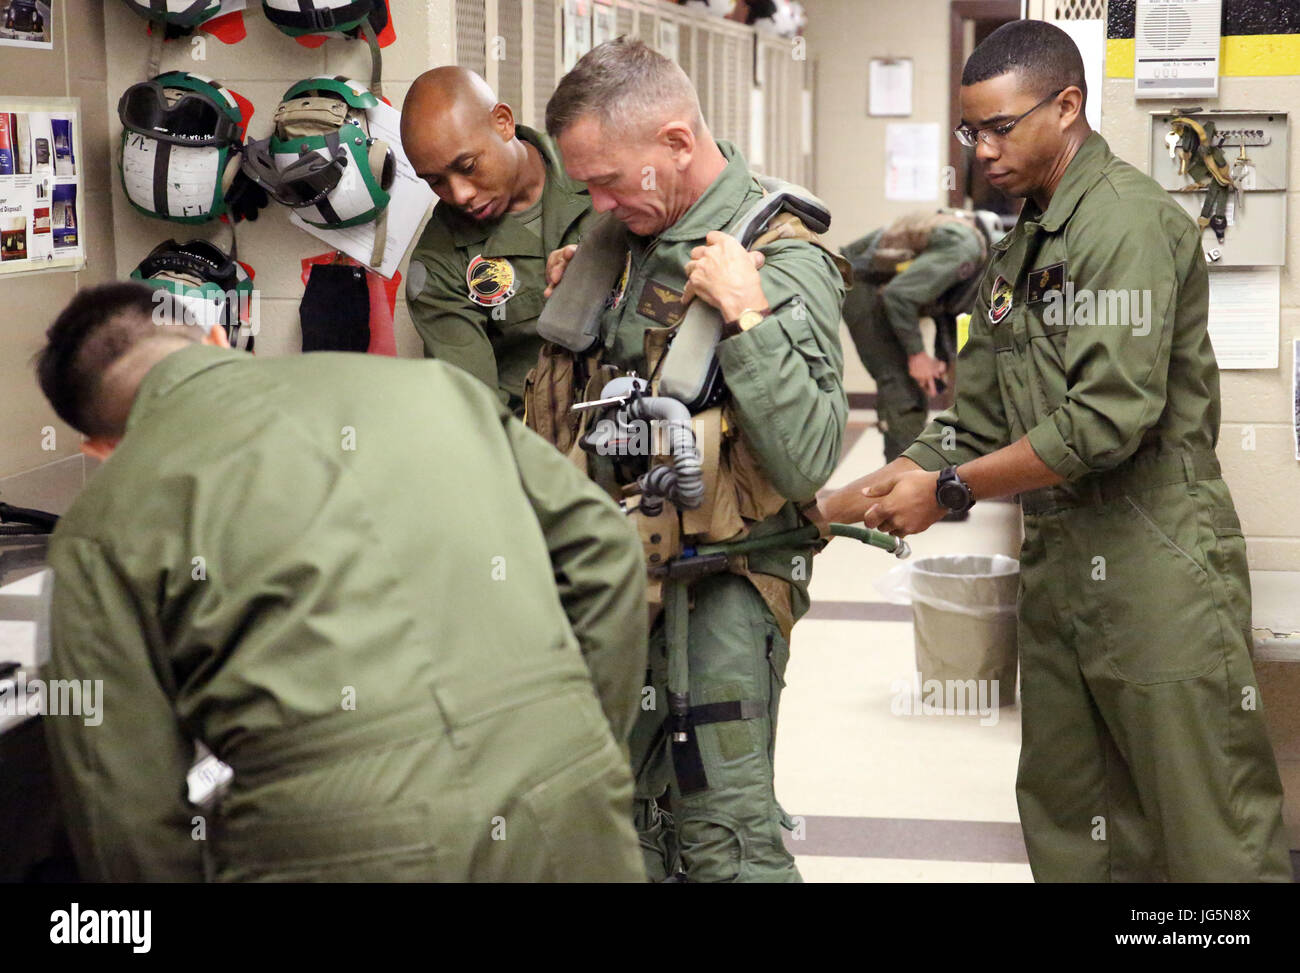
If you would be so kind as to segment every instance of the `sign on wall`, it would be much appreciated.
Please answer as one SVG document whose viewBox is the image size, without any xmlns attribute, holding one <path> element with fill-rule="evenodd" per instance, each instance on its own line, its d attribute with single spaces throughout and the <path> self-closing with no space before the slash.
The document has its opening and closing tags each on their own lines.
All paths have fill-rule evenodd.
<svg viewBox="0 0 1300 973">
<path fill-rule="evenodd" d="M 78 120 L 79 100 L 75 98 L 24 98 L 0 96 L 0 275 L 45 270 L 77 270 L 85 265 L 83 170 L 81 135 Z"/>
</svg>

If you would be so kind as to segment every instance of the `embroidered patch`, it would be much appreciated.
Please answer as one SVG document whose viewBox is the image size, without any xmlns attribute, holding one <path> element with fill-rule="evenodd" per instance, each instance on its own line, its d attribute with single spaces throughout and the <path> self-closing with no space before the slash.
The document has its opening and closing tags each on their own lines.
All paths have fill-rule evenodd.
<svg viewBox="0 0 1300 973">
<path fill-rule="evenodd" d="M 652 279 L 648 279 L 642 289 L 636 309 L 638 313 L 662 325 L 673 326 L 680 322 L 686 310 L 682 302 L 682 293 Z"/>
<path fill-rule="evenodd" d="M 613 309 L 618 307 L 622 301 L 625 294 L 630 272 L 631 258 L 630 249 L 626 255 L 623 270 L 616 286 L 609 296 L 606 301 L 606 307 Z"/>
<path fill-rule="evenodd" d="M 468 296 L 474 303 L 487 307 L 497 306 L 507 301 L 515 294 L 517 287 L 517 276 L 511 264 L 504 258 L 485 258 L 480 254 L 472 259 L 469 264 L 466 277 L 469 290 Z"/>
<path fill-rule="evenodd" d="M 988 313 L 989 321 L 995 325 L 1005 318 L 1011 309 L 1013 302 L 1013 290 L 1011 284 L 999 274 L 995 280 L 992 288 Z"/>
<path fill-rule="evenodd" d="M 1065 275 L 1066 265 L 1064 261 L 1056 264 L 1033 270 L 1028 276 L 1026 284 L 1026 303 L 1033 303 L 1044 300 L 1048 293 L 1054 291 L 1064 292 L 1065 286 Z"/>
</svg>

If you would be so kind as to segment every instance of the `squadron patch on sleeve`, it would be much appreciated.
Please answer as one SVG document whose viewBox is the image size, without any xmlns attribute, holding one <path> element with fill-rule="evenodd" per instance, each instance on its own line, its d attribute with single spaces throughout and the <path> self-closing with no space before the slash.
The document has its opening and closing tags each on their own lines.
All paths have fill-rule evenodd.
<svg viewBox="0 0 1300 973">
<path fill-rule="evenodd" d="M 491 307 L 503 304 L 515 294 L 518 286 L 518 279 L 513 267 L 506 259 L 501 257 L 487 258 L 480 254 L 474 257 L 469 263 L 466 276 L 470 300 L 482 306 Z"/>
<path fill-rule="evenodd" d="M 995 325 L 1005 318 L 1011 309 L 1013 302 L 1013 290 L 1011 284 L 999 274 L 994 282 L 991 292 L 988 314 L 990 322 Z"/>
</svg>

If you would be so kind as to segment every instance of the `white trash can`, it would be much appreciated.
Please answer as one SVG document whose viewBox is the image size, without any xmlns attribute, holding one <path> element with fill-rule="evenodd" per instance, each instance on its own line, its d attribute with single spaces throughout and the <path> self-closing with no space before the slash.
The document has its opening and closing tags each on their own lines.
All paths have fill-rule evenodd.
<svg viewBox="0 0 1300 973">
<path fill-rule="evenodd" d="M 1018 560 L 1002 555 L 959 554 L 926 558 L 894 568 L 877 587 L 897 600 L 913 604 L 916 664 L 922 682 L 937 681 L 997 680 L 999 706 L 1014 705 L 1017 673 L 1017 629 L 1016 610 L 1019 574 Z"/>
</svg>

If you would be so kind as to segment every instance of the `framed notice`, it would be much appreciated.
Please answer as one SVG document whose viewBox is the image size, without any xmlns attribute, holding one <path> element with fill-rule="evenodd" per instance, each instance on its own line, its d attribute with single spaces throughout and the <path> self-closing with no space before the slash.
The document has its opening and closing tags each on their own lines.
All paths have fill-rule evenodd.
<svg viewBox="0 0 1300 973">
<path fill-rule="evenodd" d="M 56 0 L 0 0 L 0 46 L 22 47 L 35 49 L 52 50 L 53 22 Z"/>
<path fill-rule="evenodd" d="M 78 270 L 85 266 L 83 165 L 78 98 L 23 98 L 0 95 L 0 275 L 50 270 Z"/>
</svg>

